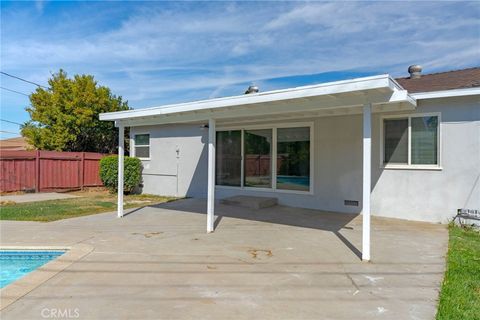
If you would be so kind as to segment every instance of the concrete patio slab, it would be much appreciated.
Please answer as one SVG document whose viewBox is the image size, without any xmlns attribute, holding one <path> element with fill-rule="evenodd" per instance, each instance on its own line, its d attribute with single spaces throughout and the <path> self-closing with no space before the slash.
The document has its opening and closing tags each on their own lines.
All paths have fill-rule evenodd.
<svg viewBox="0 0 480 320">
<path fill-rule="evenodd" d="M 434 319 L 439 291 L 444 271 L 448 234 L 445 226 L 372 217 L 372 262 L 364 263 L 359 259 L 361 239 L 361 216 L 278 206 L 259 210 L 217 204 L 216 232 L 206 234 L 206 202 L 195 199 L 188 199 L 132 211 L 120 220 L 113 212 L 46 223 L 1 221 L 1 245 L 72 246 L 80 242 L 95 248 L 91 252 L 4 309 L 0 314 L 2 319 L 37 319 L 50 310 L 78 311 L 78 319 L 382 319 Z"/>
<path fill-rule="evenodd" d="M 0 195 L 0 201 L 12 201 L 16 203 L 35 202 L 41 201 L 56 200 L 66 199 L 73 198 L 78 198 L 79 196 L 66 193 L 61 193 L 52 192 L 48 193 L 30 193 L 14 195 Z"/>
<path fill-rule="evenodd" d="M 221 204 L 237 206 L 253 209 L 259 209 L 266 208 L 274 206 L 278 204 L 278 199 L 273 197 L 268 197 L 246 196 L 234 196 L 228 197 L 220 200 Z"/>
</svg>

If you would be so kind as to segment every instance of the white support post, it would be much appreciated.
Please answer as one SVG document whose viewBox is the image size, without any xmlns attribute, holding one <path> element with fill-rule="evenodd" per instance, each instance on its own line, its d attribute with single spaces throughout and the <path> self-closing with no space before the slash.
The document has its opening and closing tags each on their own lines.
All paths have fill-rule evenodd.
<svg viewBox="0 0 480 320">
<path fill-rule="evenodd" d="M 120 121 L 118 124 L 119 133 L 118 148 L 118 192 L 117 201 L 118 199 L 117 208 L 117 215 L 120 219 L 124 214 L 123 209 L 124 177 L 124 126 Z"/>
<path fill-rule="evenodd" d="M 362 260 L 366 261 L 370 261 L 370 210 L 371 188 L 371 104 L 365 104 L 363 107 L 363 190 L 362 213 L 363 217 L 362 236 Z"/>
<path fill-rule="evenodd" d="M 216 123 L 215 119 L 209 119 L 209 129 L 208 134 L 209 138 L 208 143 L 208 184 L 207 207 L 207 232 L 210 233 L 214 231 L 214 215 L 215 193 L 215 150 L 216 128 Z"/>
</svg>

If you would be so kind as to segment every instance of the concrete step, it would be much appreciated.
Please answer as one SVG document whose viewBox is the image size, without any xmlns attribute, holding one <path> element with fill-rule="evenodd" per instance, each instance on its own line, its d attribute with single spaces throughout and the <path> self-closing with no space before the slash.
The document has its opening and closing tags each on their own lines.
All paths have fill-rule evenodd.
<svg viewBox="0 0 480 320">
<path fill-rule="evenodd" d="M 221 204 L 238 206 L 247 208 L 256 209 L 260 209 L 275 206 L 278 202 L 278 198 L 268 197 L 244 196 L 234 196 L 226 198 L 220 200 Z"/>
</svg>

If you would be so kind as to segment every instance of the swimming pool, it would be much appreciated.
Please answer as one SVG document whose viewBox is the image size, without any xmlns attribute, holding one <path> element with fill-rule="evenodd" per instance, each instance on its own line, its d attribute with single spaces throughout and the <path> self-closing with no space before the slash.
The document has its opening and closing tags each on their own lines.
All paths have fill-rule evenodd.
<svg viewBox="0 0 480 320">
<path fill-rule="evenodd" d="M 277 178 L 277 189 L 293 190 L 300 191 L 309 191 L 310 185 L 310 177 L 308 176 L 290 176 L 278 175 Z"/>
<path fill-rule="evenodd" d="M 303 186 L 309 186 L 310 182 L 310 180 L 309 176 L 290 176 L 278 175 L 277 178 L 277 183 L 286 183 L 295 184 Z"/>
<path fill-rule="evenodd" d="M 65 253 L 65 251 L 59 250 L 50 251 L 30 250 L 0 250 L 0 289 L 40 267 L 50 261 Z"/>
</svg>

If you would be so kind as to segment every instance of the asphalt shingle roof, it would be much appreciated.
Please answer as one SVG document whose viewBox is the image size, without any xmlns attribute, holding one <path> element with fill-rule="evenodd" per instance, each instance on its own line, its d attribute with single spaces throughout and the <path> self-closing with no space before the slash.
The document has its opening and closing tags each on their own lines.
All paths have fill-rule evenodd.
<svg viewBox="0 0 480 320">
<path fill-rule="evenodd" d="M 412 79 L 410 77 L 398 78 L 396 80 L 402 87 L 412 93 L 421 92 L 426 92 L 447 90 L 467 88 L 480 87 L 480 67 L 475 67 L 466 69 L 444 72 L 428 74 L 422 74 L 420 78 Z"/>
</svg>

